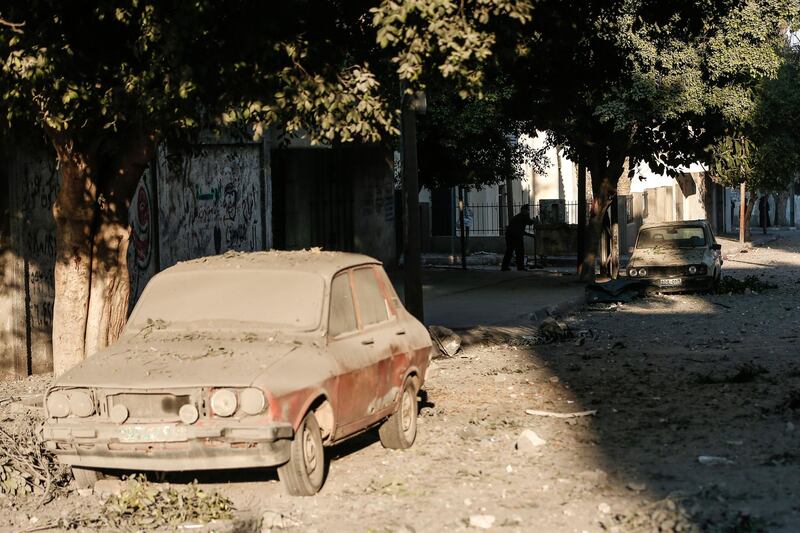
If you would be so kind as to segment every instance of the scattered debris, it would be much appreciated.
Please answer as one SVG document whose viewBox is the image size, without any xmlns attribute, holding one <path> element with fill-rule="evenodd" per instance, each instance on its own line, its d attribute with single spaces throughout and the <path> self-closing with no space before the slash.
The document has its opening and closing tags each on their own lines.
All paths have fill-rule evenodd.
<svg viewBox="0 0 800 533">
<path fill-rule="evenodd" d="M 592 283 L 588 284 L 585 290 L 586 299 L 587 303 L 627 303 L 635 299 L 644 295 L 648 286 L 648 282 L 638 279 L 625 277 L 601 283 Z"/>
<path fill-rule="evenodd" d="M 609 504 L 603 502 L 598 505 L 598 509 L 601 513 L 605 514 L 609 514 L 611 512 L 611 508 Z"/>
<path fill-rule="evenodd" d="M 763 281 L 756 276 L 752 275 L 745 276 L 743 280 L 740 280 L 731 276 L 725 275 L 719 282 L 715 290 L 716 294 L 743 294 L 749 291 L 755 293 L 761 292 L 765 290 L 777 288 L 777 285 Z"/>
<path fill-rule="evenodd" d="M 175 529 L 179 526 L 203 524 L 216 520 L 224 520 L 232 518 L 234 509 L 231 500 L 217 493 L 209 493 L 200 488 L 196 481 L 184 488 L 158 487 L 147 481 L 144 475 L 139 474 L 127 479 L 124 489 L 117 495 L 112 494 L 106 499 L 100 512 L 90 514 L 77 514 L 63 517 L 53 526 L 65 529 L 87 528 L 115 530 Z"/>
<path fill-rule="evenodd" d="M 575 336 L 566 323 L 554 317 L 548 317 L 537 327 L 535 333 L 531 335 L 526 335 L 522 336 L 523 342 L 519 344 L 527 346 L 550 344 L 563 341 L 574 338 Z"/>
<path fill-rule="evenodd" d="M 58 462 L 50 451 L 45 449 L 39 437 L 38 430 L 42 422 L 41 415 L 24 407 L 14 412 L 14 424 L 0 429 L 0 494 L 19 496 L 33 494 L 41 496 L 44 501 L 49 501 L 59 491 L 65 489 L 71 479 L 71 474 L 68 468 Z"/>
<path fill-rule="evenodd" d="M 493 515 L 473 515 L 469 517 L 469 526 L 478 529 L 491 529 L 496 519 Z"/>
<path fill-rule="evenodd" d="M 451 357 L 457 354 L 462 344 L 461 337 L 456 334 L 451 330 L 442 326 L 429 326 L 429 332 L 431 337 L 439 351 L 440 357 Z"/>
<path fill-rule="evenodd" d="M 719 456 L 703 455 L 698 456 L 698 462 L 703 465 L 708 466 L 712 466 L 731 465 L 735 464 L 735 462 L 727 458 Z"/>
<path fill-rule="evenodd" d="M 576 418 L 589 416 L 593 416 L 597 414 L 597 410 L 590 410 L 578 412 L 570 413 L 560 413 L 547 411 L 528 409 L 525 412 L 530 415 L 537 416 L 557 418 L 567 419 L 572 418 Z"/>
<path fill-rule="evenodd" d="M 524 452 L 529 452 L 538 447 L 545 445 L 547 441 L 538 436 L 535 432 L 529 429 L 526 429 L 522 431 L 515 444 L 515 449 Z"/>
<path fill-rule="evenodd" d="M 625 486 L 630 490 L 636 492 L 641 492 L 645 491 L 647 487 L 645 483 L 631 482 L 630 482 Z"/>
<path fill-rule="evenodd" d="M 709 373 L 696 375 L 695 380 L 696 384 L 738 384 L 754 382 L 760 376 L 770 372 L 762 366 L 751 362 L 747 362 L 741 364 L 736 367 L 736 372 L 731 375 L 718 377 Z"/>
</svg>

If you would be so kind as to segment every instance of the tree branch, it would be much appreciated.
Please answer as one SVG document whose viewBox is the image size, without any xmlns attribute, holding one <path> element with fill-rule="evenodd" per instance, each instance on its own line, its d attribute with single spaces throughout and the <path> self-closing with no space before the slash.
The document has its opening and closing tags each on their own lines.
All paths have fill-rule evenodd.
<svg viewBox="0 0 800 533">
<path fill-rule="evenodd" d="M 25 22 L 18 23 L 10 22 L 0 16 L 0 25 L 9 28 L 13 33 L 23 34 L 22 28 L 25 26 Z"/>
</svg>

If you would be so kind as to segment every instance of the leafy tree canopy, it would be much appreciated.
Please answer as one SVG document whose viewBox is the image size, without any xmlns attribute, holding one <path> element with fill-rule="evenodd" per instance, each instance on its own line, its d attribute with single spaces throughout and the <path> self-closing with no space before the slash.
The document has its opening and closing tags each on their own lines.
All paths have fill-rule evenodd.
<svg viewBox="0 0 800 533">
<path fill-rule="evenodd" d="M 546 161 L 543 149 L 535 149 L 523 141 L 523 136 L 531 134 L 535 131 L 531 122 L 513 119 L 506 114 L 504 108 L 512 94 L 512 89 L 505 83 L 484 84 L 482 98 L 473 97 L 463 98 L 453 90 L 446 87 L 431 87 L 428 92 L 428 113 L 419 118 L 419 169 L 422 183 L 430 188 L 464 185 L 479 188 L 483 186 L 503 182 L 507 179 L 521 179 L 525 165 L 531 165 L 540 173 Z"/>
</svg>

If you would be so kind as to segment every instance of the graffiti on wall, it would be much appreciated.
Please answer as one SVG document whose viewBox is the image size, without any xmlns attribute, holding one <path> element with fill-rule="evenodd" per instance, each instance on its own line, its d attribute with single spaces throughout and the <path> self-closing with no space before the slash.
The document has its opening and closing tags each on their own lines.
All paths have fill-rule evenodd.
<svg viewBox="0 0 800 533">
<path fill-rule="evenodd" d="M 134 306 L 146 284 L 155 272 L 153 257 L 155 244 L 153 238 L 154 226 L 151 197 L 151 174 L 148 169 L 140 180 L 134 193 L 129 212 L 130 238 L 128 252 L 128 266 L 131 290 L 130 305 Z"/>
<path fill-rule="evenodd" d="M 164 268 L 182 260 L 223 253 L 229 250 L 253 251 L 261 249 L 262 238 L 259 202 L 260 188 L 260 159 L 257 145 L 207 146 L 203 154 L 185 158 L 179 170 L 165 163 L 158 167 L 169 177 L 160 182 L 162 191 L 159 200 L 161 261 Z"/>
</svg>

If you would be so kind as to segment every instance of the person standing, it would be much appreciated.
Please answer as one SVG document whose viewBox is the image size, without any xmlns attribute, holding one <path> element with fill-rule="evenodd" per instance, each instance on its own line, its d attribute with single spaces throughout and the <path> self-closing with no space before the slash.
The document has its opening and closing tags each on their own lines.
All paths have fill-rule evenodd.
<svg viewBox="0 0 800 533">
<path fill-rule="evenodd" d="M 506 240 L 506 249 L 502 264 L 501 270 L 506 271 L 510 270 L 511 256 L 515 255 L 517 270 L 526 270 L 524 262 L 525 253 L 523 237 L 527 235 L 533 237 L 534 235 L 526 231 L 526 227 L 535 223 L 535 219 L 530 218 L 530 205 L 523 205 L 519 213 L 512 218 L 509 224 L 506 228 L 505 236 Z"/>
</svg>

